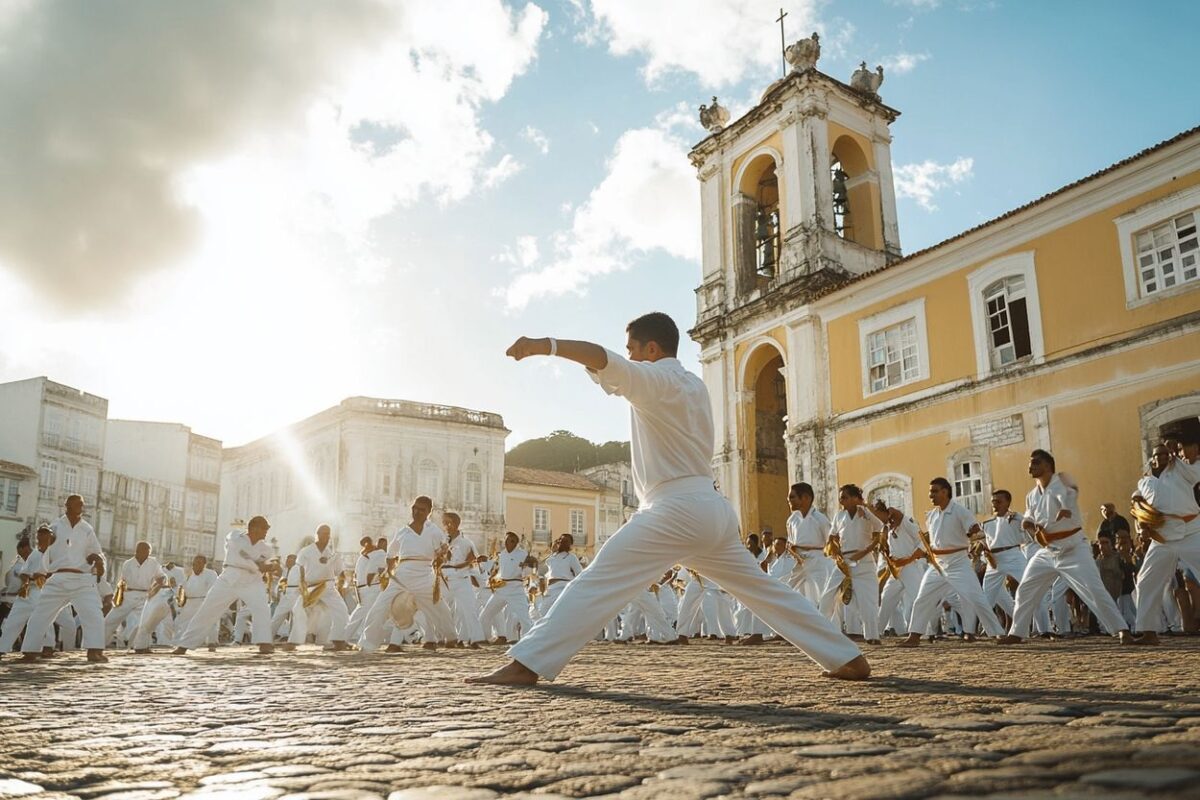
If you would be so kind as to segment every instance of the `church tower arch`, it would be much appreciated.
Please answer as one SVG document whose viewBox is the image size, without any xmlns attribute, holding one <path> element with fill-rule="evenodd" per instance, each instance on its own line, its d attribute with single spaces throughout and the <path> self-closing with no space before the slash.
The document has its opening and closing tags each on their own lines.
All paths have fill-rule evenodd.
<svg viewBox="0 0 1200 800">
<path fill-rule="evenodd" d="M 833 187 L 833 217 L 836 231 L 843 239 L 874 250 L 883 250 L 881 215 L 876 174 L 867 155 L 855 138 L 849 135 L 842 135 L 835 140 L 831 149 L 830 170 Z"/>
<path fill-rule="evenodd" d="M 744 294 L 767 285 L 780 271 L 780 259 L 782 248 L 782 221 L 785 217 L 781 179 L 782 157 L 773 147 L 762 146 L 744 158 L 733 183 L 734 191 L 732 201 L 734 225 L 734 268 L 738 293 Z"/>
<path fill-rule="evenodd" d="M 771 526 L 776 533 L 783 530 L 788 514 L 786 498 L 789 481 L 786 434 L 788 414 L 786 368 L 783 348 L 774 339 L 763 337 L 750 347 L 741 364 L 741 421 L 739 428 L 744 436 L 738 445 L 744 454 L 742 461 L 744 468 L 743 484 L 747 489 L 742 517 L 747 531 L 760 531 L 765 526 Z"/>
</svg>

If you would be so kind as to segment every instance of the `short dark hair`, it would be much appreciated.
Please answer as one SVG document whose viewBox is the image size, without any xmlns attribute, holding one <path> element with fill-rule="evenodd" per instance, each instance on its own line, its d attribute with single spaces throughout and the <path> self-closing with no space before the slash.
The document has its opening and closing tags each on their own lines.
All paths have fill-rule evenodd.
<svg viewBox="0 0 1200 800">
<path fill-rule="evenodd" d="M 750 533 L 747 538 L 748 541 L 759 542 L 759 537 L 757 533 Z"/>
<path fill-rule="evenodd" d="M 839 494 L 843 493 L 861 500 L 863 497 L 862 489 L 853 483 L 844 485 L 839 488 Z"/>
<path fill-rule="evenodd" d="M 413 504 L 414 506 L 423 502 L 427 505 L 429 505 L 432 510 L 433 504 L 432 500 L 429 496 L 421 495 L 414 499 Z"/>
<path fill-rule="evenodd" d="M 667 314 L 660 312 L 651 312 L 635 319 L 627 324 L 626 332 L 629 336 L 643 345 L 653 342 L 657 343 L 667 356 L 672 357 L 677 355 L 680 336 L 678 326 Z"/>
<path fill-rule="evenodd" d="M 807 496 L 815 499 L 815 493 L 813 488 L 808 482 L 799 482 L 791 485 L 790 490 L 800 496 Z"/>
<path fill-rule="evenodd" d="M 1031 459 L 1041 460 L 1049 463 L 1052 470 L 1056 471 L 1056 465 L 1054 457 L 1047 451 L 1039 448 L 1032 451 L 1030 455 Z"/>
<path fill-rule="evenodd" d="M 883 512 L 889 510 L 887 503 L 883 498 L 878 498 L 872 505 L 875 510 Z"/>
<path fill-rule="evenodd" d="M 954 495 L 953 488 L 948 480 L 943 477 L 936 477 L 930 481 L 930 485 L 944 488 L 952 498 Z"/>
<path fill-rule="evenodd" d="M 30 538 L 27 536 L 22 536 L 17 543 L 17 548 L 19 549 L 23 547 L 25 548 L 32 549 L 32 544 Z"/>
<path fill-rule="evenodd" d="M 1004 498 L 1007 502 L 1011 504 L 1012 500 L 1012 493 L 1005 489 L 997 489 L 992 492 L 992 496 L 1000 496 Z"/>
<path fill-rule="evenodd" d="M 1185 445 L 1194 445 L 1200 442 L 1200 422 L 1195 418 L 1189 418 L 1169 423 L 1163 426 L 1160 431 L 1161 438 L 1175 440 Z"/>
</svg>

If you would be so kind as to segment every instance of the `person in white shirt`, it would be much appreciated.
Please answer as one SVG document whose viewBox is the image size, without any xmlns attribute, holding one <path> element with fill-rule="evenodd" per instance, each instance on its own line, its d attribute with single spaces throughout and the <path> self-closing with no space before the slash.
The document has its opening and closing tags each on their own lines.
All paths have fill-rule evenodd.
<svg viewBox="0 0 1200 800">
<path fill-rule="evenodd" d="M 517 361 L 532 356 L 557 355 L 584 366 L 605 391 L 624 397 L 631 403 L 633 480 L 640 508 L 600 550 L 584 572 L 570 583 L 547 615 L 508 651 L 513 661 L 487 675 L 470 678 L 470 682 L 529 686 L 542 678 L 553 679 L 566 663 L 633 595 L 653 582 L 667 567 L 681 560 L 734 594 L 764 622 L 822 666 L 831 678 L 865 679 L 870 668 L 860 651 L 801 595 L 766 575 L 742 544 L 737 516 L 729 502 L 716 491 L 711 470 L 714 440 L 711 398 L 703 382 L 685 369 L 676 357 L 679 329 L 666 314 L 652 312 L 626 326 L 628 360 L 591 342 L 520 338 L 506 352 Z"/>
<path fill-rule="evenodd" d="M 890 627 L 899 635 L 908 635 L 913 606 L 926 568 L 925 555 L 919 536 L 919 529 L 915 521 L 898 509 L 889 507 L 883 500 L 878 500 L 871 510 L 885 525 L 886 540 L 888 544 L 884 564 L 888 572 L 885 583 L 881 591 L 878 621 L 879 630 L 883 632 Z"/>
<path fill-rule="evenodd" d="M 42 525 L 36 533 L 37 548 L 30 548 L 28 539 L 22 539 L 18 546 L 20 569 L 15 573 L 17 588 L 12 609 L 0 627 L 0 655 L 10 653 L 17 638 L 25 627 L 35 608 L 47 576 L 44 566 L 44 553 L 54 538 L 49 526 Z M 49 628 L 41 647 L 42 655 L 52 655 L 54 640 Z"/>
<path fill-rule="evenodd" d="M 552 554 L 546 557 L 545 562 L 547 569 L 547 588 L 545 593 L 547 612 L 570 581 L 582 573 L 583 568 L 575 554 L 570 550 L 573 546 L 573 537 L 569 534 L 563 534 L 554 542 Z"/>
<path fill-rule="evenodd" d="M 217 573 L 207 566 L 206 556 L 198 554 L 194 558 L 190 569 L 186 574 L 182 582 L 183 602 L 178 608 L 178 615 L 175 621 L 176 644 L 179 641 L 218 579 Z M 218 639 L 219 619 L 210 626 L 204 640 L 210 650 L 215 650 Z"/>
<path fill-rule="evenodd" d="M 1082 518 L 1078 504 L 1078 488 L 1057 472 L 1054 457 L 1046 450 L 1036 449 L 1030 455 L 1029 474 L 1035 481 L 1034 488 L 1027 494 L 1023 528 L 1034 535 L 1041 547 L 1029 560 L 1018 586 L 1009 634 L 998 639 L 998 644 L 1017 644 L 1029 635 L 1033 615 L 1058 576 L 1064 578 L 1076 594 L 1095 614 L 1108 633 L 1117 635 L 1122 644 L 1133 644 L 1133 638 L 1114 601 L 1104 586 L 1087 540 L 1082 531 Z M 1055 619 L 1061 632 L 1065 621 Z"/>
<path fill-rule="evenodd" d="M 991 501 L 994 517 L 983 524 L 986 551 L 990 556 L 983 580 L 983 588 L 986 599 L 991 607 L 998 607 L 1011 618 L 1014 608 L 1014 598 L 1005 587 L 1006 580 L 1010 578 L 1019 583 L 1027 562 L 1021 548 L 1027 537 L 1022 527 L 1022 517 L 1010 510 L 1012 498 L 1011 493 L 1004 489 L 993 491 Z"/>
<path fill-rule="evenodd" d="M 412 504 L 410 522 L 393 536 L 388 549 L 390 572 L 389 584 L 380 594 L 367 614 L 359 642 L 360 651 L 365 654 L 375 652 L 383 642 L 386 624 L 391 618 L 392 602 L 403 592 L 410 593 L 425 622 L 424 649 L 436 649 L 437 642 L 451 643 L 457 641 L 453 618 L 441 595 L 441 588 L 435 584 L 434 561 L 440 563 L 448 552 L 446 534 L 428 520 L 433 504 L 430 497 L 418 496 Z M 393 642 L 388 651 L 399 649 L 400 645 Z"/>
<path fill-rule="evenodd" d="M 458 640 L 473 649 L 478 649 L 485 640 L 484 632 L 480 619 L 480 608 L 471 579 L 471 573 L 476 556 L 471 541 L 460 532 L 461 516 L 454 512 L 445 512 L 442 516 L 442 524 L 448 538 L 448 554 L 442 571 L 446 581 L 447 599 L 454 616 Z"/>
<path fill-rule="evenodd" d="M 209 591 L 184 632 L 177 639 L 176 655 L 182 655 L 204 642 L 231 603 L 240 600 L 251 610 L 252 642 L 258 645 L 260 653 L 268 654 L 274 651 L 270 629 L 270 607 L 263 575 L 269 576 L 278 571 L 278 565 L 270 565 L 272 550 L 265 540 L 270 525 L 264 516 L 255 516 L 249 521 L 247 531 L 232 530 L 225 536 L 224 569 Z"/>
<path fill-rule="evenodd" d="M 185 577 L 184 570 L 172 562 L 168 562 L 152 580 L 145 604 L 137 625 L 132 644 L 135 653 L 146 654 L 150 652 L 151 637 L 155 634 L 159 635 L 158 644 L 165 644 L 170 636 L 165 628 L 172 627 L 171 608 L 176 589 Z"/>
<path fill-rule="evenodd" d="M 534 626 L 529 611 L 529 605 L 524 586 L 525 569 L 536 566 L 536 562 L 524 548 L 518 547 L 519 536 L 510 530 L 505 537 L 504 546 L 499 552 L 497 558 L 497 572 L 490 582 L 494 584 L 491 596 L 483 608 L 481 622 L 483 629 L 487 630 L 493 623 L 497 615 L 504 611 L 511 615 L 519 628 L 513 638 L 525 635 Z M 504 641 L 508 637 L 498 637 L 497 641 Z"/>
<path fill-rule="evenodd" d="M 295 559 L 300 571 L 300 582 L 310 592 L 316 591 L 319 586 L 325 586 L 314 602 L 306 609 L 304 597 L 298 596 L 292 608 L 292 626 L 285 649 L 292 650 L 299 644 L 303 644 L 309 632 L 310 609 L 320 606 L 329 615 L 329 650 L 342 651 L 353 649 L 344 639 L 349 616 L 345 600 L 336 588 L 336 579 L 344 570 L 342 558 L 330 542 L 331 528 L 323 524 L 318 527 L 315 536 L 315 542 L 301 549 Z"/>
<path fill-rule="evenodd" d="M 799 566 L 790 583 L 815 605 L 821 614 L 832 621 L 836 621 L 838 608 L 839 581 L 833 580 L 837 569 L 833 561 L 824 554 L 832 526 L 826 515 L 814 507 L 814 489 L 808 482 L 800 482 L 790 486 L 788 499 L 791 514 L 786 522 L 787 538 L 793 553 L 799 558 Z"/>
<path fill-rule="evenodd" d="M 1197 503 L 1196 487 L 1200 482 L 1200 465 L 1190 463 L 1170 450 L 1166 444 L 1158 444 L 1153 451 L 1147 474 L 1139 480 L 1134 499 L 1143 501 L 1161 515 L 1161 524 L 1156 528 L 1138 518 L 1137 524 L 1142 535 L 1150 541 L 1136 579 L 1136 628 L 1141 635 L 1136 644 L 1154 645 L 1159 643 L 1158 628 L 1164 604 L 1164 589 L 1173 584 L 1177 565 L 1181 565 L 1200 575 L 1200 507 Z"/>
<path fill-rule="evenodd" d="M 123 588 L 123 599 L 120 605 L 113 607 L 105 617 L 105 635 L 107 644 L 112 644 L 114 637 L 128 618 L 127 630 L 123 629 L 127 635 L 117 635 L 118 647 L 123 647 L 126 639 L 131 639 L 147 602 L 149 590 L 157 577 L 161 574 L 162 567 L 159 561 L 151 555 L 151 545 L 145 541 L 138 541 L 135 546 L 135 555 L 121 565 L 118 575 L 118 588 Z"/>
<path fill-rule="evenodd" d="M 20 576 L 26 560 L 33 548 L 29 536 L 22 536 L 17 543 L 17 556 L 4 574 L 3 582 L 0 586 L 0 603 L 3 607 L 0 611 L 0 625 L 10 612 L 13 605 L 17 600 L 23 584 Z"/>
<path fill-rule="evenodd" d="M 52 524 L 54 539 L 45 552 L 43 568 L 48 577 L 28 622 L 22 648 L 24 661 L 36 660 L 43 640 L 53 621 L 67 604 L 73 605 L 78 615 L 88 662 L 107 662 L 103 652 L 106 640 L 104 620 L 93 576 L 95 571 L 104 572 L 104 559 L 98 539 L 90 523 L 83 519 L 84 501 L 80 495 L 71 495 L 65 502 L 65 514 Z"/>
<path fill-rule="evenodd" d="M 952 500 L 953 492 L 950 484 L 945 478 L 939 477 L 930 481 L 929 498 L 934 507 L 927 515 L 928 542 L 926 551 L 932 565 L 924 574 L 913 608 L 908 637 L 898 644 L 904 647 L 918 647 L 922 633 L 932 624 L 943 604 L 952 593 L 957 596 L 957 609 L 962 619 L 963 636 L 966 641 L 974 641 L 977 619 L 989 636 L 999 637 L 1004 634 L 1004 629 L 985 597 L 968 552 L 972 537 L 981 537 L 982 531 L 972 511 Z"/>
<path fill-rule="evenodd" d="M 862 628 L 862 633 L 868 644 L 879 644 L 878 600 L 879 596 L 878 580 L 873 556 L 878 547 L 883 527 L 881 522 L 866 506 L 861 489 L 854 484 L 847 484 L 839 488 L 839 503 L 841 510 L 834 516 L 830 536 L 840 547 L 843 559 L 849 569 L 852 591 L 847 610 L 854 609 Z M 844 574 L 837 570 L 830 579 L 840 587 Z"/>
<path fill-rule="evenodd" d="M 285 588 L 279 593 L 278 601 L 271 622 L 272 636 L 277 635 L 286 621 L 290 620 L 293 608 L 299 593 L 299 583 L 300 571 L 296 563 L 296 554 L 288 554 L 282 569 L 282 577 L 281 582 Z"/>
<path fill-rule="evenodd" d="M 369 535 L 360 540 L 360 554 L 356 561 L 354 572 L 354 579 L 358 603 L 349 618 L 346 629 L 346 641 L 357 640 L 367 613 L 380 592 L 380 579 L 387 570 L 386 542 L 383 548 L 376 547 L 375 542 Z"/>
</svg>

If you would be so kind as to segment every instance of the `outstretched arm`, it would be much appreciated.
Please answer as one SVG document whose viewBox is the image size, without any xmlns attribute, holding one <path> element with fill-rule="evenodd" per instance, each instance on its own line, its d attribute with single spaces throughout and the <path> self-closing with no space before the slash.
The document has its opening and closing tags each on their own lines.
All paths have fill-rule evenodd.
<svg viewBox="0 0 1200 800">
<path fill-rule="evenodd" d="M 554 355 L 577 363 L 590 370 L 597 371 L 603 370 L 608 364 L 608 353 L 603 347 L 590 342 L 560 339 L 555 341 Z M 552 355 L 551 338 L 535 338 L 521 337 L 508 348 L 506 355 L 518 361 L 534 355 L 547 356 Z"/>
</svg>

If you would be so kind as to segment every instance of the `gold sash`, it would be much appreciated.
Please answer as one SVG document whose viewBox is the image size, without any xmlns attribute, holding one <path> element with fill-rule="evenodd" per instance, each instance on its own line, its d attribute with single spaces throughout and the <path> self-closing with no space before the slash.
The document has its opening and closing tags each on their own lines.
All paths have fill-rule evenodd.
<svg viewBox="0 0 1200 800">
<path fill-rule="evenodd" d="M 840 539 L 831 537 L 825 546 L 824 554 L 832 560 L 837 568 L 843 575 L 839 591 L 841 602 L 845 605 L 849 605 L 853 598 L 853 583 L 850 568 L 844 559 Z"/>
</svg>

